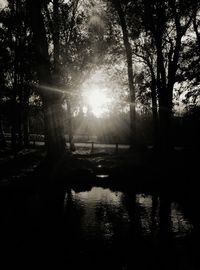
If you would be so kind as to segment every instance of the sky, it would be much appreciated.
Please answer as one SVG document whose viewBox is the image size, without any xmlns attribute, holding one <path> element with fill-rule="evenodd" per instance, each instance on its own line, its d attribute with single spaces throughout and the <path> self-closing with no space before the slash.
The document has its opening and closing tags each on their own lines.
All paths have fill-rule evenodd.
<svg viewBox="0 0 200 270">
<path fill-rule="evenodd" d="M 4 8 L 8 3 L 7 4 L 7 0 L 0 0 L 0 9 Z"/>
</svg>

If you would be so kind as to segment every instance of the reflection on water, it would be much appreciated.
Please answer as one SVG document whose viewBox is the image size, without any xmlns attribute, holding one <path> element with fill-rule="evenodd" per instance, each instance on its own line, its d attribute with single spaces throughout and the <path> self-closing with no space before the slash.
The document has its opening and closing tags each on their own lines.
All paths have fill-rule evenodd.
<svg viewBox="0 0 200 270">
<path fill-rule="evenodd" d="M 112 191 L 107 188 L 94 187 L 89 191 L 77 192 L 70 188 L 65 192 L 54 189 L 51 193 L 45 191 L 46 196 L 38 194 L 24 197 L 20 194 L 15 194 L 13 198 L 5 198 L 5 202 L 0 206 L 4 211 L 0 213 L 4 220 L 4 233 L 5 237 L 4 246 L 7 245 L 7 254 L 11 253 L 11 246 L 14 252 L 18 251 L 17 259 L 24 253 L 29 261 L 40 255 L 45 262 L 53 260 L 64 263 L 67 269 L 78 269 L 82 268 L 93 269 L 133 269 L 138 265 L 143 269 L 198 269 L 193 267 L 193 254 L 189 253 L 191 243 L 187 242 L 193 231 L 193 224 L 186 218 L 179 205 L 166 196 L 162 195 L 136 193 L 131 190 L 121 191 Z M 44 250 L 47 251 L 48 256 L 44 258 Z"/>
<path fill-rule="evenodd" d="M 120 192 L 114 192 L 108 189 L 94 187 L 89 191 L 76 193 L 76 192 L 72 190 L 69 196 L 69 192 L 66 193 L 64 203 L 66 209 L 69 202 L 68 197 L 71 196 L 70 202 L 78 209 L 82 209 L 80 228 L 81 232 L 91 236 L 97 236 L 97 233 L 102 233 L 101 237 L 111 239 L 114 234 L 113 228 L 114 226 L 113 222 L 117 222 L 120 223 L 121 229 L 129 228 L 131 220 L 131 214 L 124 203 L 124 199 L 128 194 Z M 151 234 L 152 230 L 159 230 L 160 220 L 159 213 L 160 201 L 158 197 L 157 201 L 156 209 L 152 209 L 156 206 L 153 203 L 153 195 L 136 194 L 135 198 L 136 202 L 135 213 L 135 218 L 137 217 L 137 221 L 134 222 L 140 227 L 136 229 L 142 234 L 145 235 Z M 168 217 L 170 220 L 170 229 L 174 237 L 183 237 L 192 231 L 193 226 L 187 218 L 186 218 L 178 207 L 177 203 L 171 203 L 170 208 L 170 216 Z M 152 224 L 155 220 L 155 224 L 152 228 Z"/>
<path fill-rule="evenodd" d="M 193 227 L 189 220 L 185 218 L 183 214 L 176 203 L 173 203 L 172 206 L 171 213 L 172 227 L 173 233 L 174 233 L 176 237 L 183 237 L 187 235 L 188 233 L 192 232 Z"/>
<path fill-rule="evenodd" d="M 64 202 L 64 214 L 72 224 L 72 231 L 76 236 L 76 240 L 73 238 L 72 242 L 84 256 L 92 256 L 98 260 L 104 261 L 112 263 L 115 262 L 115 268 L 120 265 L 119 269 L 132 269 L 135 264 L 139 263 L 141 268 L 152 267 L 157 261 L 159 269 L 163 269 L 165 264 L 169 266 L 165 256 L 171 258 L 171 264 L 174 259 L 173 254 L 168 254 L 181 247 L 181 257 L 184 253 L 184 239 L 189 236 L 192 231 L 193 227 L 190 222 L 181 211 L 177 203 L 171 202 L 168 198 L 156 195 L 142 194 L 135 194 L 131 192 L 116 192 L 98 187 L 93 187 L 90 191 L 80 192 L 76 192 L 73 190 L 66 192 Z M 179 259 L 178 254 L 175 259 L 179 265 Z M 191 262 L 186 261 L 185 264 L 191 266 Z M 101 254 L 101 258 L 97 258 L 97 254 Z M 177 243 L 178 239 L 182 239 L 180 243 Z M 161 261 L 157 259 L 158 253 Z M 166 251 L 169 246 L 168 253 Z M 188 256 L 186 252 L 185 258 Z M 133 249 L 138 250 L 133 252 Z"/>
<path fill-rule="evenodd" d="M 98 178 L 105 179 L 103 178 L 108 178 L 110 176 L 107 174 L 97 174 L 96 177 Z"/>
<path fill-rule="evenodd" d="M 145 235 L 151 233 L 151 214 L 152 200 L 152 196 L 141 194 L 137 194 L 136 197 L 136 203 L 137 203 L 140 214 L 138 215 L 142 233 Z"/>
<path fill-rule="evenodd" d="M 120 225 L 120 231 L 123 231 L 128 225 L 129 220 L 128 217 L 128 212 L 124 208 L 121 201 L 123 194 L 120 192 L 112 192 L 108 189 L 96 188 L 92 188 L 92 190 L 88 192 L 82 192 L 76 193 L 73 191 L 66 193 L 64 204 L 65 204 L 65 209 L 71 207 L 68 205 L 70 196 L 70 204 L 75 206 L 77 211 L 80 213 L 80 221 L 79 228 L 82 239 L 83 238 L 86 240 L 95 239 L 96 241 L 102 239 L 107 242 L 112 241 L 115 237 L 115 227 Z"/>
</svg>

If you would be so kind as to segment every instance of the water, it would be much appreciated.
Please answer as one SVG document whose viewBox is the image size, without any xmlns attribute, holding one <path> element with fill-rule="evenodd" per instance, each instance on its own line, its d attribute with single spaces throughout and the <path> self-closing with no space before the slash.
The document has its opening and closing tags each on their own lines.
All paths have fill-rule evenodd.
<svg viewBox="0 0 200 270">
<path fill-rule="evenodd" d="M 166 196 L 138 193 L 131 191 L 113 191 L 108 188 L 94 187 L 90 190 L 78 192 L 70 188 L 65 191 L 57 189 L 46 191 L 40 194 L 13 194 L 6 198 L 7 202 L 1 214 L 4 226 L 3 230 L 5 236 L 4 243 L 6 254 L 15 255 L 15 262 L 37 262 L 42 261 L 46 267 L 55 263 L 58 269 L 63 263 L 66 269 L 133 269 L 137 266 L 141 269 L 196 269 L 196 258 L 194 252 L 193 235 L 194 227 L 192 223 L 185 215 L 179 204 Z"/>
<path fill-rule="evenodd" d="M 90 240 L 101 241 L 101 240 L 106 244 L 111 244 L 115 239 L 117 234 L 121 234 L 128 230 L 129 222 L 129 218 L 127 210 L 123 206 L 121 202 L 123 194 L 120 192 L 112 192 L 108 189 L 98 188 L 93 187 L 91 191 L 85 192 L 76 193 L 72 190 L 70 194 L 66 192 L 64 204 L 65 214 L 68 215 L 69 207 L 75 206 L 76 210 L 80 216 L 79 230 L 82 238 L 88 241 Z M 120 228 L 120 232 L 116 230 L 116 226 Z"/>
<path fill-rule="evenodd" d="M 135 217 L 137 220 L 137 230 L 140 231 L 143 236 L 149 235 L 154 231 L 159 230 L 159 198 L 157 198 L 157 209 L 153 209 L 153 200 L 152 195 L 139 194 L 133 195 L 132 200 L 136 200 L 131 202 L 130 194 L 128 194 L 121 192 L 116 192 L 98 187 L 93 187 L 91 191 L 81 192 L 76 192 L 72 190 L 70 192 L 66 192 L 64 202 L 65 215 L 68 215 L 68 209 L 72 205 L 76 206 L 76 211 L 81 211 L 80 232 L 87 238 L 94 236 L 94 234 L 96 238 L 98 233 L 102 235 L 99 237 L 112 240 L 114 236 L 114 232 L 113 229 L 117 224 L 120 225 L 121 231 L 128 233 L 131 225 L 131 213 L 129 212 L 126 200 L 131 204 L 135 211 Z M 185 236 L 192 232 L 193 227 L 189 220 L 184 215 L 178 207 L 177 203 L 172 202 L 170 208 L 170 213 L 169 218 L 171 223 L 169 229 L 174 238 L 180 238 Z M 152 228 L 153 219 L 157 220 L 156 227 Z"/>
<path fill-rule="evenodd" d="M 75 247 L 75 251 L 76 255 L 78 245 L 79 254 L 88 259 L 86 263 L 87 267 L 91 261 L 91 256 L 94 260 L 91 268 L 95 266 L 95 262 L 103 268 L 107 267 L 113 269 L 131 269 L 139 264 L 141 268 L 159 268 L 163 269 L 167 265 L 171 267 L 180 265 L 179 260 L 184 260 L 184 265 L 192 268 L 193 259 L 188 256 L 187 252 L 188 246 L 186 241 L 193 231 L 193 225 L 184 215 L 176 202 L 168 202 L 168 200 L 147 194 L 138 194 L 122 192 L 116 192 L 98 187 L 93 187 L 90 191 L 80 192 L 76 192 L 73 190 L 66 192 L 64 202 L 64 216 L 69 218 L 72 224 L 76 224 L 71 231 L 78 237 L 72 239 L 72 243 Z M 175 258 L 173 252 L 177 253 Z M 181 251 L 181 255 L 177 254 Z M 82 256 L 79 257 L 83 260 Z"/>
</svg>

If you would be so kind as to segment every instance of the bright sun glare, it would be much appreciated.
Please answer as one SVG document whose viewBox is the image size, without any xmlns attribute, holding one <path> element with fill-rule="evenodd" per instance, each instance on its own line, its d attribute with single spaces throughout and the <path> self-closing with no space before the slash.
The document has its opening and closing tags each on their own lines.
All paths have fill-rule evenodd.
<svg viewBox="0 0 200 270">
<path fill-rule="evenodd" d="M 0 9 L 1 9 L 5 8 L 8 4 L 7 0 L 0 0 Z"/>
<path fill-rule="evenodd" d="M 100 117 L 105 113 L 108 111 L 108 106 L 110 102 L 110 98 L 106 95 L 105 90 L 105 89 L 92 89 L 89 91 L 87 91 L 86 96 L 86 102 L 89 109 L 95 116 L 99 118 Z"/>
</svg>

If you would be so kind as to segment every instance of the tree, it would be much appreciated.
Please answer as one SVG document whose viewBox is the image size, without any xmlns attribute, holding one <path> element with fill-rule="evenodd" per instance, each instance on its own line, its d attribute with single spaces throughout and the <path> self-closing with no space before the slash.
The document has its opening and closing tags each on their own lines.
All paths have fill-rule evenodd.
<svg viewBox="0 0 200 270">
<path fill-rule="evenodd" d="M 130 94 L 130 119 L 131 139 L 131 145 L 134 146 L 136 142 L 136 136 L 137 138 L 136 131 L 136 98 L 134 84 L 133 68 L 132 51 L 131 45 L 129 40 L 129 36 L 127 24 L 125 14 L 124 8 L 122 4 L 121 0 L 113 0 L 113 4 L 118 14 L 121 27 L 123 35 L 123 39 L 126 52 L 127 65 L 128 71 L 128 78 Z"/>
<path fill-rule="evenodd" d="M 170 124 L 172 116 L 173 104 L 173 93 L 180 57 L 180 53 L 182 49 L 182 39 L 192 22 L 193 15 L 191 3 L 180 1 L 168 0 L 170 1 L 156 1 L 152 0 L 147 2 L 143 1 L 145 18 L 143 19 L 147 34 L 151 37 L 156 50 L 156 84 L 158 93 L 159 107 L 160 137 L 160 146 L 163 151 L 170 145 L 169 136 Z"/>
<path fill-rule="evenodd" d="M 12 140 L 12 147 L 15 152 L 23 146 L 28 147 L 29 143 L 29 128 L 28 123 L 29 103 L 29 99 L 32 89 L 27 85 L 34 79 L 32 68 L 31 34 L 30 36 L 27 22 L 27 17 L 25 12 L 25 1 L 21 0 L 19 1 L 8 1 L 8 6 L 1 13 L 1 30 L 3 31 L 4 41 L 3 40 L 4 48 L 2 52 L 3 58 L 3 64 L 4 88 L 3 97 L 8 101 L 12 102 L 12 109 L 9 113 L 9 121 L 11 126 Z M 5 113 L 3 118 L 6 118 Z"/>
<path fill-rule="evenodd" d="M 34 1 L 28 0 L 28 7 L 30 18 L 30 22 L 31 28 L 33 32 L 33 39 L 35 50 L 35 58 L 37 66 L 37 74 L 39 82 L 39 92 L 41 96 L 43 103 L 45 122 L 45 132 L 47 151 L 49 157 L 54 158 L 62 155 L 65 151 L 65 140 L 61 121 L 62 117 L 60 116 L 61 110 L 61 106 L 62 94 L 58 91 L 57 85 L 54 87 L 54 84 L 51 72 L 49 49 L 47 38 L 47 34 L 44 22 L 44 18 L 42 12 L 42 2 L 38 0 Z M 44 5 L 48 5 L 45 2 Z M 55 91 L 50 90 L 54 89 Z"/>
<path fill-rule="evenodd" d="M 0 43 L 0 58 L 1 62 L 0 69 L 0 147 L 2 147 L 6 146 L 6 142 L 4 134 L 3 125 L 3 116 L 2 118 L 3 112 L 3 98 L 5 93 L 6 81 L 6 73 L 9 60 L 9 53 L 5 45 L 5 33 L 4 28 L 3 30 L 1 26 L 0 28 L 0 32 L 1 36 Z M 1 11 L 1 16 L 3 15 Z"/>
<path fill-rule="evenodd" d="M 200 8 L 200 4 L 198 0 L 194 0 L 193 3 L 193 10 L 194 14 L 193 19 L 193 28 L 196 35 L 198 47 L 199 47 L 199 53 L 200 51 L 200 37 L 199 26 L 200 20 L 199 22 L 198 16 Z"/>
<path fill-rule="evenodd" d="M 154 46 L 152 46 L 151 38 L 150 38 L 143 33 L 141 33 L 141 34 L 133 43 L 133 53 L 134 61 L 142 66 L 141 71 L 142 69 L 141 74 L 143 78 L 142 81 L 146 80 L 145 81 L 145 84 L 143 90 L 143 92 L 147 92 L 147 91 L 150 87 L 151 93 L 151 102 L 153 121 L 153 143 L 155 148 L 159 147 L 158 146 L 159 121 L 158 116 L 158 100 L 156 80 L 156 68 L 155 70 L 156 62 L 155 51 Z M 145 94 L 141 92 L 138 96 L 143 95 Z"/>
</svg>

